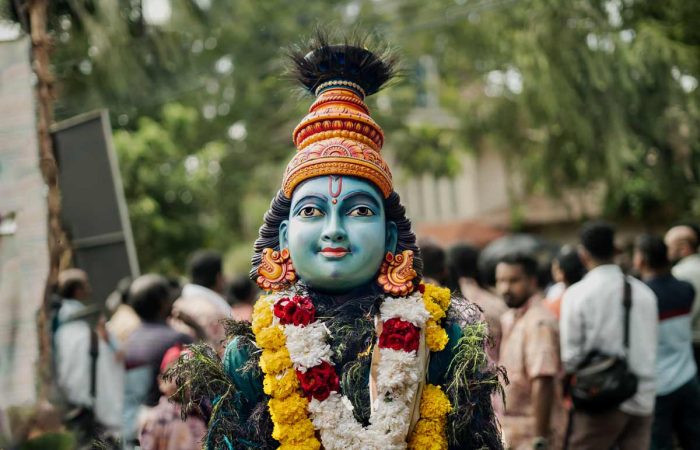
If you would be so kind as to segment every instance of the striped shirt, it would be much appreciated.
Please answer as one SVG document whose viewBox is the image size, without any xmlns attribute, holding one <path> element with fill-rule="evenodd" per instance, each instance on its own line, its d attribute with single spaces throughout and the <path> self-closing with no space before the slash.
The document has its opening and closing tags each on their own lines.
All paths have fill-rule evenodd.
<svg viewBox="0 0 700 450">
<path fill-rule="evenodd" d="M 692 348 L 691 313 L 695 295 L 694 288 L 690 283 L 678 280 L 670 274 L 666 274 L 645 280 L 646 284 L 654 291 L 658 301 L 659 319 L 657 361 L 656 365 L 657 379 L 657 395 L 665 395 L 674 391 L 686 383 L 696 375 L 697 370 L 693 355 Z"/>
</svg>

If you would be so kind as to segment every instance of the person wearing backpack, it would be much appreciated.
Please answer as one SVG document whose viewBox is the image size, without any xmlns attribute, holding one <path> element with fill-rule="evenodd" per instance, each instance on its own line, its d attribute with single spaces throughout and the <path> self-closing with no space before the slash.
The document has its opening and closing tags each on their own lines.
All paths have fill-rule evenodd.
<svg viewBox="0 0 700 450">
<path fill-rule="evenodd" d="M 581 281 L 571 286 L 564 295 L 561 314 L 560 333 L 562 360 L 568 379 L 567 387 L 574 404 L 567 436 L 568 450 L 598 450 L 616 447 L 622 450 L 643 450 L 649 448 L 655 397 L 655 369 L 657 346 L 657 301 L 655 295 L 643 282 L 625 275 L 613 261 L 615 255 L 614 228 L 605 222 L 590 222 L 583 226 L 580 237 L 579 255 L 588 272 Z"/>
<path fill-rule="evenodd" d="M 59 274 L 57 293 L 61 303 L 54 321 L 54 364 L 58 388 L 66 407 L 66 413 L 64 418 L 67 428 L 73 432 L 82 448 L 91 448 L 94 440 L 104 443 L 117 440 L 121 433 L 121 419 L 123 399 L 123 362 L 106 331 L 100 308 L 89 304 L 91 293 L 90 284 L 86 273 L 78 269 L 67 269 Z"/>
</svg>

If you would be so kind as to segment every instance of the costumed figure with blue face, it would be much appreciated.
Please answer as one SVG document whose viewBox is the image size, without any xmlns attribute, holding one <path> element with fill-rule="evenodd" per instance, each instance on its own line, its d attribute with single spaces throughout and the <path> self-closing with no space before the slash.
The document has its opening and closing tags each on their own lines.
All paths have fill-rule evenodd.
<svg viewBox="0 0 700 450">
<path fill-rule="evenodd" d="M 358 45 L 329 45 L 320 38 L 312 48 L 292 54 L 297 78 L 316 99 L 292 135 L 297 151 L 285 171 L 281 188 L 265 217 L 255 245 L 251 275 L 266 293 L 256 302 L 252 324 L 232 323 L 228 325 L 229 341 L 223 362 L 205 346 L 195 346 L 173 374 L 181 387 L 177 396 L 193 405 L 211 402 L 207 449 L 434 449 L 498 449 L 503 448 L 491 404 L 492 393 L 500 388 L 496 371 L 488 365 L 484 349 L 487 336 L 477 308 L 443 288 L 421 283 L 422 261 L 410 223 L 392 185 L 391 172 L 380 154 L 385 135 L 370 114 L 364 98 L 378 91 L 393 76 L 394 58 L 373 53 Z"/>
</svg>

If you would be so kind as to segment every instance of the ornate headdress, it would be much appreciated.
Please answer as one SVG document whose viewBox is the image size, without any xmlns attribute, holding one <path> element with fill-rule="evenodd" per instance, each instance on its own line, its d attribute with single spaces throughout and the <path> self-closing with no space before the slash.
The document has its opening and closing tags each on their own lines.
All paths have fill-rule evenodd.
<svg viewBox="0 0 700 450">
<path fill-rule="evenodd" d="M 293 132 L 293 141 L 298 150 L 286 168 L 283 180 L 282 189 L 286 197 L 290 198 L 295 187 L 304 180 L 323 175 L 344 175 L 364 178 L 375 184 L 386 198 L 392 191 L 392 175 L 380 152 L 384 141 L 383 129 L 370 117 L 369 109 L 364 102 L 365 97 L 377 92 L 394 74 L 395 59 L 389 55 L 381 56 L 367 50 L 359 45 L 328 45 L 323 37 L 319 37 L 319 46 L 312 52 L 292 54 L 295 75 L 304 87 L 317 97 L 309 111 Z"/>
</svg>

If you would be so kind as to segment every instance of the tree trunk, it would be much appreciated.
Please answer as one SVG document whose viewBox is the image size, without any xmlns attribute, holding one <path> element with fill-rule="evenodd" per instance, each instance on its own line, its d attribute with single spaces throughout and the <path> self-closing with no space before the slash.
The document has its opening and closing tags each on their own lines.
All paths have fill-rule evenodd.
<svg viewBox="0 0 700 450">
<path fill-rule="evenodd" d="M 31 32 L 33 69 L 37 77 L 36 87 L 38 110 L 38 135 L 40 168 L 47 187 L 48 231 L 49 270 L 42 304 L 38 316 L 39 360 L 38 364 L 39 384 L 39 401 L 48 400 L 53 380 L 51 370 L 51 330 L 48 322 L 51 306 L 51 296 L 57 282 L 62 254 L 67 249 L 65 235 L 61 227 L 60 216 L 61 202 L 56 161 L 54 155 L 50 127 L 53 121 L 54 81 L 50 68 L 51 39 L 47 32 L 47 11 L 50 0 L 28 0 L 27 7 Z"/>
</svg>

